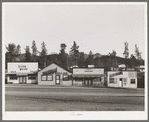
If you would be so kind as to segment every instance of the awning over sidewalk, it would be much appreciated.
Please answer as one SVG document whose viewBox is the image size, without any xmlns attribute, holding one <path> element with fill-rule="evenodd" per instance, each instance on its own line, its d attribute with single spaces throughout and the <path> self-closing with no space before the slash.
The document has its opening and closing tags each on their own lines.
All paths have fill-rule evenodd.
<svg viewBox="0 0 149 122">
<path fill-rule="evenodd" d="M 82 74 L 73 74 L 73 76 L 72 74 L 73 78 L 98 78 L 104 76 L 106 75 L 104 74 L 98 74 L 88 75 L 84 74 L 86 75 Z"/>
<path fill-rule="evenodd" d="M 38 72 L 26 72 L 24 73 L 4 73 L 7 75 L 16 75 L 21 76 L 25 76 L 29 74 L 36 74 Z"/>
</svg>

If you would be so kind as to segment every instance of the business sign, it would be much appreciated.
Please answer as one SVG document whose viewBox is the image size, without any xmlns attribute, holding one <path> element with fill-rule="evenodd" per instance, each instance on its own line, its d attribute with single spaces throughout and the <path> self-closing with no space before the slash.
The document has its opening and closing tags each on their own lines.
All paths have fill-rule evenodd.
<svg viewBox="0 0 149 122">
<path fill-rule="evenodd" d="M 77 68 L 75 69 L 74 67 L 73 72 L 73 74 L 104 74 L 104 69 L 98 68 L 79 68 L 81 69 Z"/>
<path fill-rule="evenodd" d="M 20 72 L 22 70 L 28 70 L 27 66 L 25 65 L 18 65 L 18 68 L 20 68 Z"/>
<path fill-rule="evenodd" d="M 8 72 L 12 72 L 11 73 L 13 72 L 18 73 L 22 73 L 29 72 L 27 73 L 32 72 L 37 72 L 38 70 L 38 63 L 34 63 L 30 62 L 26 63 L 21 62 L 18 62 L 14 63 L 8 63 Z"/>
</svg>

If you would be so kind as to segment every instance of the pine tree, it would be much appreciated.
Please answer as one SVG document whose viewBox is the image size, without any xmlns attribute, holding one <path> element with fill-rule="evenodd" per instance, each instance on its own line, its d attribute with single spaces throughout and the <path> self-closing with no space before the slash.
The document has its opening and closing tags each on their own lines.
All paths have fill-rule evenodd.
<svg viewBox="0 0 149 122">
<path fill-rule="evenodd" d="M 79 55 L 79 57 L 78 66 L 81 67 L 85 65 L 85 61 L 84 52 L 80 52 Z"/>
<path fill-rule="evenodd" d="M 110 59 L 110 67 L 112 67 L 114 71 L 114 68 L 118 67 L 117 66 L 116 57 L 115 59 L 116 55 L 116 51 L 114 50 L 113 49 L 112 53 L 109 53 Z"/>
<path fill-rule="evenodd" d="M 41 45 L 42 45 L 41 50 L 40 56 L 41 55 L 43 57 L 47 55 L 46 43 L 45 45 L 44 41 Z"/>
<path fill-rule="evenodd" d="M 134 55 L 132 53 L 130 57 L 131 64 L 131 68 L 134 68 L 137 64 L 136 63 L 137 61 Z"/>
<path fill-rule="evenodd" d="M 67 56 L 66 51 L 65 53 L 66 44 L 61 44 L 61 49 L 59 54 L 59 58 L 61 59 L 59 59 L 63 67 L 64 66 L 65 68 L 69 68 L 66 66 L 68 65 Z"/>
<path fill-rule="evenodd" d="M 17 47 L 17 55 L 20 55 L 21 53 L 21 46 L 19 44 Z"/>
<path fill-rule="evenodd" d="M 32 55 L 35 56 L 36 56 L 38 52 L 37 49 L 35 41 L 33 39 L 32 45 L 31 49 L 32 47 Z"/>
<path fill-rule="evenodd" d="M 94 57 L 93 59 L 94 56 L 92 52 L 93 51 L 90 51 L 88 56 L 86 60 L 86 66 L 91 65 L 95 64 L 94 63 Z"/>
<path fill-rule="evenodd" d="M 137 66 L 140 66 L 143 61 L 141 54 L 141 52 L 139 52 L 139 47 L 138 49 L 137 45 L 135 45 L 135 56 L 137 60 Z"/>
<path fill-rule="evenodd" d="M 7 57 L 6 58 L 8 62 L 14 62 L 17 55 L 17 51 L 16 46 L 14 43 L 9 43 L 7 47 L 6 45 L 6 48 L 8 52 L 7 53 Z"/>
<path fill-rule="evenodd" d="M 74 42 L 70 52 L 70 55 L 73 61 L 73 65 L 78 65 L 79 53 L 79 49 L 78 51 L 79 47 L 79 45 L 78 47 L 75 41 Z"/>
<path fill-rule="evenodd" d="M 127 62 L 129 54 L 128 45 L 127 41 L 126 43 L 125 41 L 124 44 L 125 46 L 123 56 L 124 54 L 126 65 L 126 71 L 127 69 Z"/>
<path fill-rule="evenodd" d="M 30 62 L 31 60 L 31 55 L 29 46 L 26 46 L 25 51 L 25 60 L 26 62 Z"/>
<path fill-rule="evenodd" d="M 126 59 L 127 59 L 129 55 L 128 44 L 127 42 L 124 42 L 125 48 L 124 49 L 124 53 L 123 54 Z"/>
<path fill-rule="evenodd" d="M 46 63 L 47 59 L 46 61 L 47 56 L 46 58 L 47 53 L 46 44 L 44 42 L 40 45 L 42 45 L 40 55 L 43 63 L 43 67 L 46 67 Z"/>
</svg>

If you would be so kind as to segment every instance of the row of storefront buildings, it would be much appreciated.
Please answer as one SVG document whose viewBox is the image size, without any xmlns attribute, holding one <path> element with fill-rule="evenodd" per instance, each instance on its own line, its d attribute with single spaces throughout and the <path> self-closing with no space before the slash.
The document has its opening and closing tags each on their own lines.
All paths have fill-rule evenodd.
<svg viewBox="0 0 149 122">
<path fill-rule="evenodd" d="M 28 84 L 28 83 L 42 85 L 51 85 L 70 86 L 101 86 L 116 87 L 133 88 L 137 88 L 137 72 L 135 71 L 110 71 L 106 72 L 105 73 L 104 68 L 95 68 L 91 67 L 85 68 L 73 68 L 73 70 L 71 71 L 67 69 L 63 68 L 63 67 L 56 63 L 53 63 L 50 65 L 41 70 L 38 69 L 38 63 L 32 62 L 15 62 L 11 63 L 8 63 L 7 66 L 7 70 L 6 75 L 7 83 L 11 83 Z"/>
</svg>

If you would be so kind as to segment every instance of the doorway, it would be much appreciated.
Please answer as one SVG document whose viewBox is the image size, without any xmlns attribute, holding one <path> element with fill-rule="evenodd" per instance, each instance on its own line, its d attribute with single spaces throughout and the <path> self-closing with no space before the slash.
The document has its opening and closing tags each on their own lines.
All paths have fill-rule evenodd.
<svg viewBox="0 0 149 122">
<path fill-rule="evenodd" d="M 56 75 L 55 81 L 56 83 L 56 85 L 60 85 L 60 75 Z"/>
<path fill-rule="evenodd" d="M 26 84 L 27 77 L 25 76 L 19 76 L 19 83 L 22 84 Z"/>
<path fill-rule="evenodd" d="M 123 87 L 123 78 L 119 78 L 119 87 Z"/>
<path fill-rule="evenodd" d="M 87 86 L 92 86 L 93 83 L 91 82 L 93 82 L 92 79 L 85 79 L 84 85 Z"/>
</svg>

